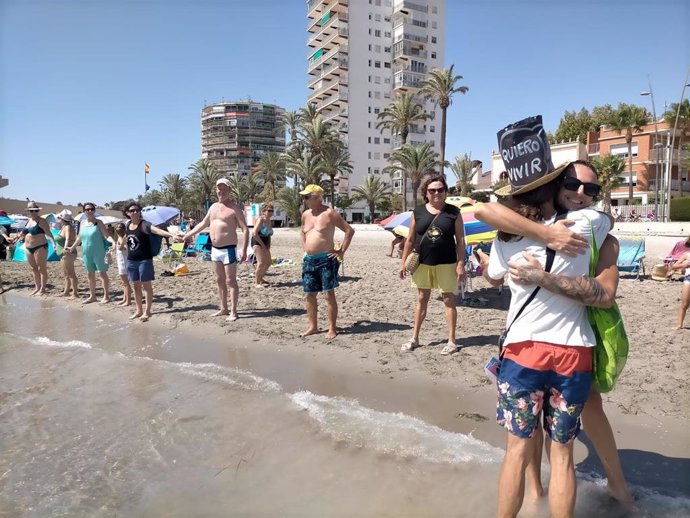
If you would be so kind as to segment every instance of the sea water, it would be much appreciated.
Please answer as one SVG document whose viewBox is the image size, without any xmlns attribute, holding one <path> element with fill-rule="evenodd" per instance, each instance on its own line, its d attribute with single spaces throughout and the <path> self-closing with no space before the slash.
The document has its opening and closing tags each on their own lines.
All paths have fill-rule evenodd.
<svg viewBox="0 0 690 518">
<path fill-rule="evenodd" d="M 354 381 L 343 376 L 334 385 L 330 374 L 307 364 L 281 364 L 284 368 L 301 371 L 280 382 L 257 374 L 262 358 L 251 353 L 251 343 L 207 342 L 145 324 L 106 319 L 54 299 L 31 300 L 11 294 L 0 299 L 0 517 L 83 516 L 166 517 L 285 516 L 289 517 L 360 516 L 453 516 L 482 518 L 495 516 L 498 473 L 504 450 L 469 433 L 450 431 L 401 411 L 375 409 L 352 398 Z M 577 515 L 582 516 L 625 516 L 608 497 L 602 481 L 579 474 Z M 670 496 L 635 486 L 641 516 L 668 517 L 690 516 L 690 500 L 679 495 Z M 525 504 L 521 516 L 547 517 L 547 503 Z"/>
</svg>

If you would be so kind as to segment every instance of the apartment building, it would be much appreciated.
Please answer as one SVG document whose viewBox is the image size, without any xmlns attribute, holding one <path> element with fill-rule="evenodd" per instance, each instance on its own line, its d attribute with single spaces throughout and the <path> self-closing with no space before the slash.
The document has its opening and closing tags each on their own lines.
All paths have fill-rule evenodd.
<svg viewBox="0 0 690 518">
<path fill-rule="evenodd" d="M 667 165 L 670 161 L 670 192 L 672 198 L 681 194 L 681 189 L 686 196 L 690 191 L 690 181 L 688 169 L 682 165 L 690 154 L 687 150 L 678 153 L 678 145 L 690 142 L 690 135 L 686 132 L 685 136 L 681 127 L 677 128 L 674 144 L 675 151 L 671 157 L 670 149 L 673 129 L 672 125 L 662 119 L 655 124 L 651 123 L 642 127 L 642 132 L 634 133 L 632 141 L 633 197 L 643 204 L 654 202 L 658 188 L 662 192 L 669 191 Z M 628 146 L 625 140 L 625 131 L 621 135 L 605 126 L 598 132 L 588 133 L 588 158 L 608 154 L 620 156 L 626 163 L 620 187 L 612 192 L 612 205 L 628 204 L 630 174 L 629 176 Z"/>
<path fill-rule="evenodd" d="M 253 166 L 265 152 L 283 153 L 285 149 L 285 131 L 282 117 L 286 110 L 275 105 L 249 101 L 222 102 L 206 106 L 201 111 L 202 158 L 207 158 L 225 175 L 238 173 L 249 175 Z"/>
<path fill-rule="evenodd" d="M 308 44 L 309 103 L 314 104 L 325 119 L 331 121 L 348 147 L 353 163 L 353 172 L 347 182 L 340 181 L 339 192 L 344 195 L 363 183 L 367 174 L 380 175 L 399 193 L 403 190 L 401 179 L 383 175 L 390 153 L 402 143 L 386 129 L 383 133 L 376 128 L 379 113 L 387 107 L 399 92 L 418 93 L 426 73 L 433 68 L 441 68 L 444 62 L 445 6 L 443 0 L 307 0 Z M 412 128 L 407 141 L 412 144 L 433 143 L 437 151 L 440 147 L 440 110 L 420 97 L 419 101 L 434 118 Z M 368 210 L 362 205 L 347 211 L 351 221 L 361 221 Z"/>
</svg>

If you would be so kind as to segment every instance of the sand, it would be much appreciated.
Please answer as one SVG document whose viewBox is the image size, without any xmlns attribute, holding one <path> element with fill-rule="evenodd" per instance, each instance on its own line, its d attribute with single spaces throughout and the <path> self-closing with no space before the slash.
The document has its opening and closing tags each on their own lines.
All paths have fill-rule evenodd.
<svg viewBox="0 0 690 518">
<path fill-rule="evenodd" d="M 396 275 L 400 260 L 387 257 L 391 234 L 384 231 L 359 229 L 345 258 L 343 279 L 337 291 L 340 335 L 330 342 L 325 339 L 326 302 L 319 297 L 319 322 L 322 333 L 305 338 L 298 336 L 307 327 L 300 282 L 301 256 L 298 230 L 277 228 L 272 243 L 272 257 L 288 260 L 288 264 L 271 267 L 267 276 L 270 288 L 254 289 L 248 264 L 239 265 L 240 319 L 234 322 L 210 316 L 217 308 L 216 286 L 210 263 L 191 258 L 185 261 L 191 272 L 185 277 L 163 277 L 159 274 L 167 266 L 157 262 L 153 321 L 164 326 L 183 326 L 195 333 L 211 329 L 226 333 L 241 333 L 268 346 L 289 347 L 325 356 L 336 353 L 349 359 L 365 371 L 396 377 L 414 372 L 434 381 L 456 381 L 464 390 L 490 393 L 492 384 L 483 372 L 483 365 L 496 351 L 496 341 L 504 326 L 509 299 L 509 291 L 490 287 L 482 278 L 473 278 L 464 301 L 458 296 L 458 340 L 464 349 L 449 357 L 439 354 L 447 338 L 441 298 L 433 295 L 421 336 L 422 347 L 410 353 L 400 353 L 400 345 L 410 337 L 416 293 L 407 280 L 401 282 Z M 668 418 L 686 420 L 690 417 L 690 381 L 687 375 L 687 347 L 690 342 L 690 325 L 679 331 L 674 329 L 682 282 L 639 281 L 623 276 L 618 289 L 618 301 L 631 343 L 631 352 L 623 375 L 614 391 L 605 396 L 607 409 L 617 409 L 621 414 L 644 415 L 654 419 Z M 2 262 L 0 266 L 5 288 L 28 294 L 34 288 L 28 263 Z M 62 276 L 59 263 L 49 263 L 49 293 L 44 297 L 58 297 L 61 291 Z M 648 245 L 647 273 L 672 239 L 668 239 L 651 251 Z M 109 304 L 98 309 L 127 318 L 132 308 L 122 308 Z M 82 266 L 77 267 L 82 296 L 86 296 L 86 275 Z M 115 296 L 121 296 L 120 281 L 111 268 L 111 282 Z M 64 299 L 66 304 L 79 308 L 79 302 Z"/>
</svg>

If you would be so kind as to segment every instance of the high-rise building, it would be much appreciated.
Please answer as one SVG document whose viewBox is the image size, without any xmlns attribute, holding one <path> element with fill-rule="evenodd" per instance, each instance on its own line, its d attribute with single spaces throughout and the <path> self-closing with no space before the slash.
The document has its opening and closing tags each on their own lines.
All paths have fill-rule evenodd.
<svg viewBox="0 0 690 518">
<path fill-rule="evenodd" d="M 379 113 L 387 107 L 399 92 L 417 93 L 426 73 L 433 68 L 442 68 L 444 62 L 445 0 L 307 0 L 309 41 L 308 67 L 310 95 L 308 102 L 315 105 L 325 119 L 333 122 L 347 145 L 353 161 L 353 172 L 349 179 L 349 189 L 362 184 L 367 174 L 381 175 L 391 152 L 402 143 L 386 129 L 382 134 L 376 127 Z M 433 143 L 437 152 L 440 148 L 440 110 L 419 97 L 419 101 L 434 118 L 411 128 L 408 138 L 410 144 Z M 364 217 L 365 207 L 351 211 L 352 220 L 356 221 Z M 394 190 L 402 192 L 400 177 L 393 179 Z"/>
<path fill-rule="evenodd" d="M 251 172 L 253 166 L 265 152 L 283 153 L 285 149 L 285 132 L 283 120 L 284 109 L 275 105 L 250 101 L 222 102 L 203 107 L 201 114 L 202 144 L 202 158 L 208 158 L 220 172 L 226 175 L 238 173 L 246 175 Z"/>
</svg>

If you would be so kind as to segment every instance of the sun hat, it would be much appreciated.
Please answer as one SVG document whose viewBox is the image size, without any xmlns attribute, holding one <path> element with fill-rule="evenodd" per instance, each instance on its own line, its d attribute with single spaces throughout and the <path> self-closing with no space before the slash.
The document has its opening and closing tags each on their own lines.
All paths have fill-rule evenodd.
<svg viewBox="0 0 690 518">
<path fill-rule="evenodd" d="M 222 184 L 228 187 L 230 187 L 230 181 L 226 178 L 221 178 L 216 181 L 216 186 Z"/>
<path fill-rule="evenodd" d="M 551 152 L 542 121 L 541 114 L 521 120 L 506 127 L 498 132 L 499 152 L 505 165 L 510 184 L 495 191 L 496 196 L 511 196 L 531 191 L 551 181 L 561 174 L 570 163 L 569 161 L 555 169 L 551 159 Z"/>
<path fill-rule="evenodd" d="M 301 195 L 307 195 L 314 194 L 323 195 L 325 191 L 324 190 L 323 188 L 318 185 L 314 184 L 310 184 L 306 186 L 304 190 L 299 193 Z"/>
<path fill-rule="evenodd" d="M 8 215 L 6 211 L 0 209 L 0 216 L 2 216 L 7 217 Z"/>
<path fill-rule="evenodd" d="M 661 263 L 662 264 L 654 264 L 651 277 L 652 280 L 663 282 L 668 280 L 668 269 L 665 264 Z"/>
<path fill-rule="evenodd" d="M 42 210 L 42 206 L 41 208 L 35 201 L 30 201 L 27 205 L 26 211 L 38 211 Z"/>
<path fill-rule="evenodd" d="M 62 220 L 65 221 L 69 222 L 73 221 L 73 218 L 72 213 L 69 209 L 65 209 L 61 211 L 61 212 L 57 214 L 57 218 Z"/>
</svg>

